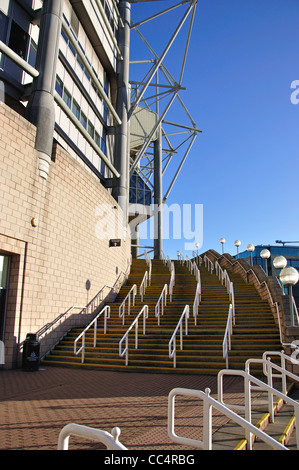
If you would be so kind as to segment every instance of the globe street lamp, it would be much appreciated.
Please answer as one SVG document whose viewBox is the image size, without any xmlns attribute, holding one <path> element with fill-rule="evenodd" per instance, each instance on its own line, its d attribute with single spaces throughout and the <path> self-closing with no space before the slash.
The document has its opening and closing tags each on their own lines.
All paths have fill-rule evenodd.
<svg viewBox="0 0 299 470">
<path fill-rule="evenodd" d="M 197 250 L 197 257 L 198 255 L 198 250 L 200 245 L 198 244 L 200 243 L 195 243 L 195 246 Z"/>
<path fill-rule="evenodd" d="M 299 278 L 299 274 L 297 270 L 295 268 L 291 267 L 286 267 L 281 270 L 280 275 L 280 279 L 283 285 L 285 285 L 289 287 L 290 306 L 292 327 L 293 325 L 294 327 L 294 309 L 293 302 L 292 287 L 298 282 Z"/>
<path fill-rule="evenodd" d="M 226 241 L 226 239 L 224 238 L 220 238 L 220 242 L 222 246 L 222 255 L 224 252 L 224 244 Z"/>
<path fill-rule="evenodd" d="M 285 257 L 280 255 L 280 256 L 275 257 L 273 261 L 273 265 L 276 269 L 278 272 L 278 277 L 280 273 L 280 270 L 286 267 L 287 265 L 287 259 Z"/>
<path fill-rule="evenodd" d="M 247 247 L 247 249 L 250 253 L 250 262 L 251 266 L 253 265 L 252 254 L 255 249 L 255 246 L 253 244 L 249 244 Z"/>
<path fill-rule="evenodd" d="M 238 249 L 241 244 L 241 241 L 240 240 L 236 240 L 234 243 L 234 244 L 237 248 L 237 256 L 239 259 L 239 250 Z"/>
<path fill-rule="evenodd" d="M 271 254 L 269 250 L 267 249 L 265 249 L 260 252 L 260 256 L 264 259 L 265 259 L 266 271 L 265 269 L 267 276 L 268 274 L 268 264 L 267 260 L 270 258 Z"/>
</svg>

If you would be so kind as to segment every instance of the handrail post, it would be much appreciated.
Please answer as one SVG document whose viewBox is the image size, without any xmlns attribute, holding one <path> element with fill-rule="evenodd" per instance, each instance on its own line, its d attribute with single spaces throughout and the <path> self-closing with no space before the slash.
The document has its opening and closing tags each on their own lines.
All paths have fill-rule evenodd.
<svg viewBox="0 0 299 470">
<path fill-rule="evenodd" d="M 245 396 L 245 420 L 251 424 L 251 384 L 248 376 L 244 376 L 245 388 L 245 392 L 244 390 Z M 249 450 L 252 450 L 252 434 L 249 429 L 245 429 L 245 436 L 247 440 Z"/>
<path fill-rule="evenodd" d="M 212 406 L 209 400 L 204 400 L 203 407 L 203 421 L 204 425 L 203 434 L 203 449 L 206 450 L 212 450 Z M 205 392 L 208 397 L 210 397 L 211 389 L 207 388 L 206 387 Z"/>
</svg>

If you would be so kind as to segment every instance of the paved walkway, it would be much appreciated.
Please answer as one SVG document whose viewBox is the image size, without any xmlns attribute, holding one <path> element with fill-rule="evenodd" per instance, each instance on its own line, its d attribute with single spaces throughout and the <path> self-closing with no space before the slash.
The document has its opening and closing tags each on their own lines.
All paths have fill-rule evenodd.
<svg viewBox="0 0 299 470">
<path fill-rule="evenodd" d="M 205 390 L 208 386 L 215 397 L 217 389 L 216 377 L 211 376 L 148 374 L 114 372 L 48 367 L 41 368 L 37 372 L 25 372 L 21 370 L 0 371 L 0 450 L 56 450 L 60 430 L 67 424 L 72 422 L 109 431 L 116 425 L 121 429 L 120 441 L 130 450 L 191 450 L 171 442 L 167 433 L 168 394 L 174 387 L 180 387 Z M 188 403 L 181 399 L 177 399 L 176 414 L 176 433 L 202 440 L 202 402 L 188 399 Z M 225 384 L 225 396 L 228 400 L 230 395 L 241 397 L 242 385 L 237 377 L 227 377 Z M 98 449 L 103 448 L 101 444 L 71 436 L 69 449 Z M 220 428 L 228 419 L 216 413 L 213 419 L 213 430 Z"/>
</svg>

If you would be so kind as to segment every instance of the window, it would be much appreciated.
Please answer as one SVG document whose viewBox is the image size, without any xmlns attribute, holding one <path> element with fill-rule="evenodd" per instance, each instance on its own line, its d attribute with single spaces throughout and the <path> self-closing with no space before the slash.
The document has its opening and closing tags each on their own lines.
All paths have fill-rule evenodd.
<svg viewBox="0 0 299 470">
<path fill-rule="evenodd" d="M 98 146 L 101 147 L 101 138 L 97 131 L 95 131 L 95 141 Z"/>
<path fill-rule="evenodd" d="M 75 99 L 73 99 L 72 108 L 73 114 L 75 115 L 78 120 L 80 120 L 80 107 L 78 103 L 77 103 Z"/>
<path fill-rule="evenodd" d="M 93 138 L 91 139 L 94 139 L 94 127 L 92 123 L 88 120 L 88 131 L 89 135 Z"/>
<path fill-rule="evenodd" d="M 15 52 L 23 59 L 25 60 L 26 58 L 27 48 L 28 46 L 29 36 L 18 24 L 13 21 L 12 20 L 9 42 L 9 47 Z"/>
<path fill-rule="evenodd" d="M 68 43 L 68 38 L 66 33 L 64 29 L 62 27 L 61 32 L 61 34 L 66 43 Z"/>
<path fill-rule="evenodd" d="M 80 121 L 81 123 L 84 128 L 87 129 L 87 118 L 83 112 L 81 110 Z"/>
<path fill-rule="evenodd" d="M 31 66 L 35 67 L 36 58 L 37 50 L 37 45 L 33 39 L 31 37 L 30 43 L 28 57 L 28 62 Z"/>
<path fill-rule="evenodd" d="M 63 83 L 59 76 L 57 74 L 56 76 L 56 80 L 55 89 L 60 96 L 62 97 L 63 93 Z"/>
<path fill-rule="evenodd" d="M 63 99 L 69 108 L 71 108 L 71 95 L 65 87 L 64 86 L 63 95 Z"/>
<path fill-rule="evenodd" d="M 0 10 L 0 40 L 4 42 L 5 42 L 6 38 L 8 21 L 8 17 L 2 12 Z"/>
</svg>

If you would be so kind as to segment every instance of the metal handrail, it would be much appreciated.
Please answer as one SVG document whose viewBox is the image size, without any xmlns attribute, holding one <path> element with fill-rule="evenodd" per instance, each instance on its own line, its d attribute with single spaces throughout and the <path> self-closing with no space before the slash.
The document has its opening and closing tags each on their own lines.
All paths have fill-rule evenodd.
<svg viewBox="0 0 299 470">
<path fill-rule="evenodd" d="M 212 450 L 212 420 L 213 416 L 212 412 L 212 408 L 215 408 L 226 416 L 231 420 L 244 428 L 246 433 L 251 433 L 256 435 L 262 440 L 274 448 L 281 450 L 289 450 L 285 446 L 280 443 L 260 429 L 255 426 L 231 410 L 222 403 L 210 396 L 211 391 L 208 387 L 204 391 L 181 388 L 175 388 L 169 393 L 168 400 L 168 434 L 172 441 L 176 443 L 193 447 L 205 450 Z M 175 433 L 174 424 L 175 412 L 175 395 L 180 395 L 198 398 L 202 399 L 204 403 L 203 408 L 204 412 L 203 417 L 203 441 L 193 439 L 179 436 Z"/>
<path fill-rule="evenodd" d="M 223 357 L 226 361 L 226 365 L 227 369 L 229 367 L 228 358 L 228 352 L 231 348 L 231 337 L 233 330 L 233 308 L 232 304 L 230 304 L 229 309 L 227 323 L 225 332 L 222 346 L 223 350 Z"/>
<path fill-rule="evenodd" d="M 146 271 L 144 275 L 143 279 L 140 285 L 140 290 L 141 302 L 143 302 L 143 298 L 145 294 L 145 291 L 148 285 L 148 271 Z"/>
<path fill-rule="evenodd" d="M 151 280 L 152 268 L 152 264 L 150 255 L 145 251 L 145 257 L 146 263 L 148 266 L 148 283 L 150 287 L 151 284 Z"/>
<path fill-rule="evenodd" d="M 251 423 L 251 413 L 252 409 L 251 396 L 251 389 L 252 391 L 251 383 L 258 385 L 261 390 L 268 392 L 269 399 L 268 403 L 270 415 L 274 421 L 273 404 L 273 395 L 275 395 L 294 407 L 295 411 L 295 417 L 297 432 L 296 430 L 297 438 L 297 448 L 299 448 L 299 433 L 298 429 L 299 423 L 299 403 L 289 397 L 283 393 L 266 384 L 262 381 L 251 375 L 245 371 L 223 369 L 218 374 L 218 401 L 224 405 L 223 398 L 223 375 L 236 375 L 244 377 L 244 385 L 245 405 L 239 405 L 227 404 L 226 406 L 231 409 L 233 408 L 238 410 L 245 411 L 245 420 L 249 423 Z M 250 451 L 252 449 L 252 435 L 257 435 L 256 429 L 252 432 L 246 428 L 245 435 Z M 270 361 L 266 361 L 263 359 L 256 359 L 251 361 L 261 363 L 266 362 L 269 368 L 270 367 Z M 272 363 L 271 362 L 271 367 L 281 370 L 281 368 Z M 275 442 L 275 448 L 277 448 L 277 444 Z"/>
<path fill-rule="evenodd" d="M 120 429 L 118 427 L 114 427 L 111 432 L 111 434 L 106 431 L 81 425 L 74 423 L 70 423 L 63 427 L 60 432 L 58 440 L 58 450 L 68 450 L 70 436 L 74 435 L 88 439 L 94 440 L 100 442 L 105 445 L 108 450 L 128 450 L 124 445 L 119 442 Z"/>
<path fill-rule="evenodd" d="M 155 307 L 155 315 L 158 319 L 158 326 L 160 326 L 160 316 L 164 314 L 164 307 L 165 307 L 167 303 L 167 299 L 168 287 L 165 283 L 161 293 L 157 303 Z"/>
<path fill-rule="evenodd" d="M 133 328 L 135 325 L 135 349 L 139 348 L 138 347 L 138 322 L 141 315 L 143 315 L 143 333 L 145 336 L 146 330 L 146 320 L 148 317 L 148 305 L 144 305 L 143 307 L 122 338 L 119 343 L 119 356 L 122 357 L 125 355 L 125 364 L 127 367 L 128 363 L 128 354 L 129 350 L 128 341 L 129 334 L 130 332 Z M 122 344 L 124 340 L 126 343 L 125 349 L 122 352 Z"/>
<path fill-rule="evenodd" d="M 197 325 L 197 319 L 199 303 L 201 302 L 201 284 L 199 281 L 197 284 L 194 301 L 193 306 L 193 312 L 194 320 L 194 324 Z"/>
<path fill-rule="evenodd" d="M 110 306 L 106 305 L 93 320 L 74 341 L 74 355 L 77 355 L 76 356 L 82 352 L 81 359 L 81 363 L 84 363 L 85 357 L 85 335 L 92 325 L 94 325 L 94 336 L 93 347 L 96 347 L 97 335 L 97 321 L 100 316 L 104 313 L 104 334 L 106 334 L 107 330 L 107 321 L 110 317 Z M 78 351 L 77 349 L 77 343 L 82 337 L 82 342 L 81 349 L 80 347 Z"/>
<path fill-rule="evenodd" d="M 40 340 L 47 333 L 50 331 L 70 313 L 73 309 L 77 308 L 81 309 L 79 316 L 84 310 L 91 309 L 91 314 L 94 308 L 99 306 L 100 304 L 96 304 L 100 297 L 103 293 L 106 288 L 110 288 L 110 294 L 112 291 L 117 292 L 119 291 L 119 286 L 123 284 L 125 279 L 127 279 L 132 261 L 132 255 L 127 264 L 126 272 L 121 271 L 113 286 L 105 285 L 100 290 L 86 306 L 82 307 L 72 306 L 65 312 L 61 314 L 55 319 L 51 322 L 47 324 L 39 330 L 38 330 L 37 334 Z M 100 298 L 101 302 L 103 301 L 103 298 Z"/>
<path fill-rule="evenodd" d="M 176 368 L 176 335 L 179 329 L 180 329 L 180 350 L 184 349 L 183 348 L 183 320 L 185 316 L 185 335 L 188 335 L 188 328 L 189 310 L 189 305 L 186 305 L 176 327 L 172 336 L 169 342 L 169 358 L 174 360 L 173 361 L 173 367 Z"/>
<path fill-rule="evenodd" d="M 205 255 L 204 258 L 204 263 L 206 268 L 207 266 L 208 271 L 210 271 L 212 275 L 214 269 L 214 265 L 212 261 Z"/>
<path fill-rule="evenodd" d="M 61 314 L 53 321 L 45 325 L 36 333 L 38 336 L 39 341 L 48 333 L 59 323 L 69 314 L 75 309 L 80 309 L 80 313 L 82 313 L 82 311 L 88 307 L 84 306 L 72 306 L 65 312 Z"/>
<path fill-rule="evenodd" d="M 250 364 L 253 363 L 259 364 L 263 364 L 263 371 L 267 378 L 267 382 L 270 387 L 273 387 L 273 377 L 282 377 L 282 392 L 285 396 L 287 394 L 286 377 L 288 377 L 293 381 L 299 382 L 299 377 L 287 370 L 286 371 L 285 364 L 281 367 L 271 362 L 270 358 L 266 356 L 271 352 L 269 350 L 263 357 L 262 359 L 248 359 L 245 364 L 245 371 L 250 374 Z M 270 416 L 272 422 L 274 422 L 273 395 L 273 393 L 268 393 L 269 412 Z M 273 369 L 280 372 L 282 374 L 273 374 Z M 260 387 L 255 387 L 251 386 L 251 390 L 258 389 Z M 293 360 L 285 355 L 284 356 L 290 360 Z M 299 443 L 299 433 L 298 435 L 298 445 Z M 299 364 L 298 360 L 296 364 Z"/>
<path fill-rule="evenodd" d="M 53 322 L 49 323 L 46 325 L 40 330 L 37 333 L 39 340 L 47 334 L 59 323 L 66 318 L 68 314 L 70 314 L 73 309 L 80 309 L 79 315 L 83 313 L 84 311 L 86 312 L 89 308 L 91 312 L 95 310 L 94 309 L 100 305 L 98 302 L 99 298 L 102 303 L 103 299 L 99 297 L 101 297 L 105 289 L 109 287 L 110 291 L 114 290 L 114 286 L 105 285 L 102 288 L 93 298 L 86 306 L 74 306 L 70 307 L 67 311 L 59 315 Z"/>
<path fill-rule="evenodd" d="M 0 40 L 0 51 L 19 66 L 27 73 L 32 77 L 35 78 L 39 76 L 39 71 L 33 67 L 26 61 L 20 57 L 20 56 L 4 43 Z"/>
<path fill-rule="evenodd" d="M 134 284 L 123 301 L 119 307 L 119 317 L 122 318 L 123 318 L 123 326 L 125 323 L 125 309 L 127 299 L 128 301 L 128 309 L 127 314 L 130 315 L 131 301 L 131 293 L 133 297 L 132 298 L 133 302 L 132 303 L 133 307 L 135 304 L 135 299 L 137 292 L 137 286 L 138 285 Z"/>
<path fill-rule="evenodd" d="M 172 302 L 173 289 L 175 284 L 175 267 L 173 262 L 171 262 L 170 266 L 171 278 L 170 276 L 169 290 L 170 302 Z"/>
<path fill-rule="evenodd" d="M 283 393 L 287 394 L 287 381 L 286 379 L 288 375 L 289 377 L 289 371 L 286 370 L 286 361 L 290 361 L 293 364 L 299 364 L 299 361 L 283 353 L 283 351 L 279 352 L 280 351 L 265 351 L 263 354 L 263 359 L 267 360 L 269 356 L 277 355 L 280 356 L 281 360 L 281 367 L 284 371 L 280 374 L 275 374 L 271 373 L 272 378 L 281 378 L 282 380 L 282 389 Z M 263 370 L 264 374 L 268 377 L 270 375 L 268 372 L 268 363 L 263 365 Z M 299 379 L 294 379 L 294 377 L 290 377 L 294 380 L 299 380 Z M 271 385 L 271 383 L 268 384 Z M 249 373 L 249 368 L 248 371 Z"/>
</svg>

